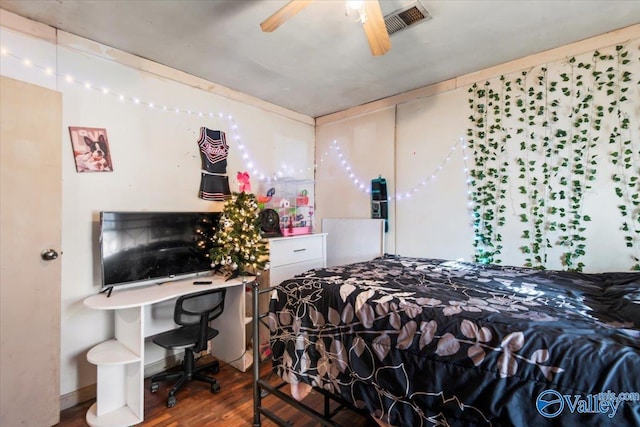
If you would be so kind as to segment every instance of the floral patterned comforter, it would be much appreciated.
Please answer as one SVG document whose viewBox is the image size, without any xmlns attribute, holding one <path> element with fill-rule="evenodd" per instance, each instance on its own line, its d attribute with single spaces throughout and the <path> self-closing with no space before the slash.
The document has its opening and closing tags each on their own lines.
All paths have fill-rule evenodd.
<svg viewBox="0 0 640 427">
<path fill-rule="evenodd" d="M 394 426 L 450 426 L 640 425 L 640 401 L 633 400 L 640 391 L 640 273 L 614 273 L 592 274 L 538 270 L 386 255 L 373 261 L 311 271 L 280 283 L 272 294 L 269 317 L 274 371 L 288 383 L 304 383 L 336 393 L 381 420 Z M 619 405 L 601 403 L 611 393 L 628 393 Z"/>
</svg>

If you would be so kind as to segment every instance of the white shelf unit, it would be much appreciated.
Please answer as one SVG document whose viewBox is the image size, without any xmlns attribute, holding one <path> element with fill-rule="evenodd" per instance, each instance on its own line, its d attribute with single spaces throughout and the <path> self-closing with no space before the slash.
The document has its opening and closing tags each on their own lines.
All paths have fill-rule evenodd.
<svg viewBox="0 0 640 427">
<path fill-rule="evenodd" d="M 143 311 L 144 305 L 117 309 L 114 314 L 116 338 L 99 344 L 91 349 L 87 355 L 87 360 L 97 366 L 97 379 L 96 402 L 87 413 L 86 420 L 89 425 L 94 426 L 132 425 L 143 422 L 144 406 L 143 402 L 144 360 Z M 112 296 L 124 295 L 120 293 Z"/>
</svg>

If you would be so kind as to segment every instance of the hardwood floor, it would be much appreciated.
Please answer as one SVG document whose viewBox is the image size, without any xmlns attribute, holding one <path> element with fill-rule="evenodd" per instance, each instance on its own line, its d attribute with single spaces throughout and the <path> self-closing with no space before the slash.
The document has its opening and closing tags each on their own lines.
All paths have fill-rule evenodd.
<svg viewBox="0 0 640 427">
<path fill-rule="evenodd" d="M 149 390 L 149 379 L 145 380 L 145 419 L 141 426 L 167 427 L 207 427 L 211 426 L 244 427 L 253 425 L 253 406 L 252 371 L 241 372 L 230 366 L 222 366 L 216 377 L 221 386 L 221 392 L 212 395 L 207 384 L 196 381 L 188 383 L 177 395 L 177 405 L 172 408 L 166 408 L 166 399 L 170 384 L 161 384 L 158 392 L 152 394 Z M 306 415 L 271 397 L 265 397 L 263 404 L 283 419 L 293 423 L 297 427 L 309 427 L 319 425 Z M 85 419 L 86 412 L 95 400 L 91 400 L 61 412 L 61 420 L 57 427 L 83 427 L 87 425 Z M 335 416 L 333 420 L 342 425 L 352 427 L 362 427 L 375 426 L 359 415 L 345 410 Z M 323 402 L 322 397 L 314 392 L 303 401 L 317 410 L 322 412 Z M 261 364 L 262 378 L 268 377 L 272 363 L 268 361 Z M 277 424 L 262 417 L 262 426 L 271 427 Z M 274 377 L 272 381 L 275 385 L 279 381 Z M 288 391 L 288 387 L 282 389 Z"/>
</svg>

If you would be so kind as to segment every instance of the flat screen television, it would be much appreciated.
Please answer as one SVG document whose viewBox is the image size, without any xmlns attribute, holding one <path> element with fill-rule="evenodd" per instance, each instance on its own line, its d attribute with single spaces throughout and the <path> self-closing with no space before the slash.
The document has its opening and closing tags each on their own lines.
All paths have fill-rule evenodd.
<svg viewBox="0 0 640 427">
<path fill-rule="evenodd" d="M 116 287 L 147 285 L 188 278 L 210 273 L 212 268 L 209 252 L 215 244 L 213 239 L 221 214 L 216 212 L 110 212 L 100 212 L 100 241 L 102 284 L 104 290 Z"/>
</svg>

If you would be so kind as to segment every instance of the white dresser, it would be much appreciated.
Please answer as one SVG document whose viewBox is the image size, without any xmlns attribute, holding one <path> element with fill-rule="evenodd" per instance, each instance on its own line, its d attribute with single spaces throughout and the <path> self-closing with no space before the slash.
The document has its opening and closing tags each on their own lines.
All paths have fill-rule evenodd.
<svg viewBox="0 0 640 427">
<path fill-rule="evenodd" d="M 319 233 L 317 234 L 311 234 L 287 237 L 272 238 L 268 239 L 270 268 L 269 271 L 269 286 L 275 286 L 284 280 L 311 269 L 326 267 L 326 233 Z"/>
</svg>

